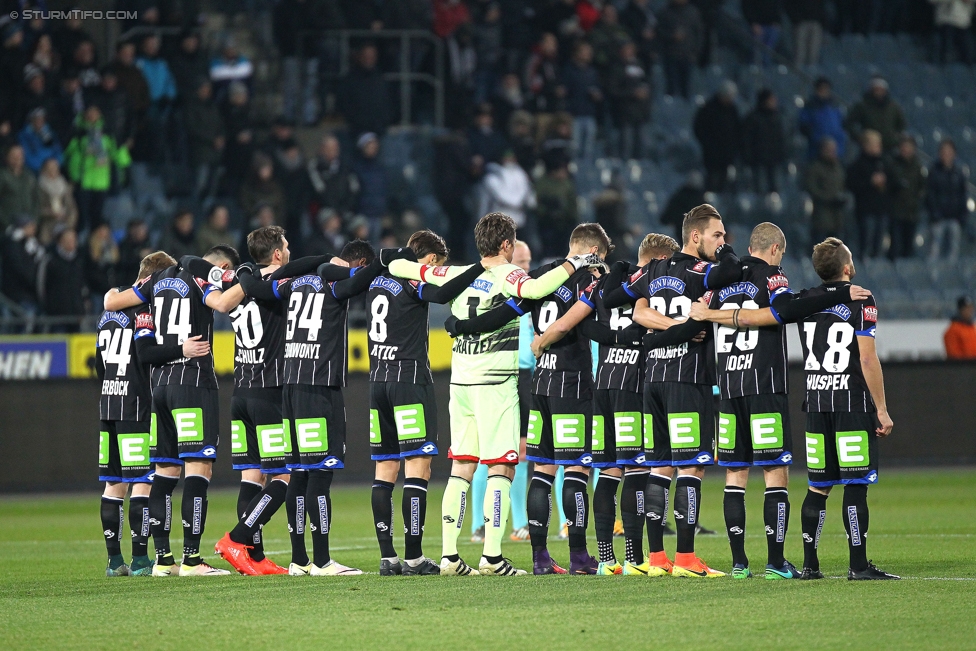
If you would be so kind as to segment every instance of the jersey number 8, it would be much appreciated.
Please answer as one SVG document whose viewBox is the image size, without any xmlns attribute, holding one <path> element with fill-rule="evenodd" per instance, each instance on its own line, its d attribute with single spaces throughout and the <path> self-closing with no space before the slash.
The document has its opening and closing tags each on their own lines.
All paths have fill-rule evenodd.
<svg viewBox="0 0 976 651">
<path fill-rule="evenodd" d="M 386 322 L 386 318 L 389 313 L 389 300 L 387 296 L 382 294 L 377 294 L 370 305 L 371 318 L 369 332 L 369 337 L 372 341 L 380 343 L 385 342 L 388 336 L 388 327 Z"/>
</svg>

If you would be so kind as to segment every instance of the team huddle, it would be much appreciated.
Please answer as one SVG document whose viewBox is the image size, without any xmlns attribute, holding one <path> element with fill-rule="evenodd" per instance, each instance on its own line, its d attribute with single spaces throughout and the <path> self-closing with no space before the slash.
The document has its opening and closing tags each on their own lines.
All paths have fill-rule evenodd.
<svg viewBox="0 0 976 651">
<path fill-rule="evenodd" d="M 878 481 L 877 439 L 892 431 L 874 339 L 878 314 L 871 293 L 850 283 L 855 271 L 849 249 L 833 237 L 814 247 L 813 265 L 824 284 L 795 293 L 779 265 L 787 248 L 783 232 L 771 222 L 758 225 L 741 260 L 726 242 L 721 215 L 706 203 L 685 214 L 681 245 L 667 235 L 649 234 L 641 243 L 637 265 L 604 262 L 614 247 L 599 224 L 579 224 L 570 237 L 567 256 L 529 272 L 515 265 L 516 223 L 503 213 L 489 213 L 474 226 L 479 263 L 445 267 L 449 252 L 438 234 L 419 230 L 403 248 L 375 251 L 364 241 L 349 242 L 337 258 L 291 258 L 283 229 L 274 226 L 257 229 L 246 240 L 253 263 L 241 265 L 237 251 L 225 245 L 177 261 L 161 251 L 145 257 L 136 284 L 108 292 L 98 334 L 101 397 L 100 480 L 106 482 L 100 510 L 111 575 L 200 576 L 230 574 L 203 561 L 199 550 L 207 515 L 207 489 L 218 450 L 219 410 L 212 351 L 213 311 L 230 313 L 235 335 L 235 384 L 230 416 L 232 466 L 242 472 L 236 526 L 216 543 L 215 552 L 241 574 L 352 575 L 363 573 L 330 557 L 331 482 L 344 463 L 348 300 L 365 292 L 369 313 L 369 442 L 375 470 L 371 501 L 383 575 L 524 575 L 501 552 L 511 506 L 511 487 L 524 437 L 525 459 L 535 464 L 525 501 L 535 574 L 719 577 L 694 551 L 704 469 L 716 462 L 727 469 L 724 508 L 734 579 L 753 576 L 745 552 L 745 491 L 749 468 L 762 467 L 766 486 L 763 514 L 768 550 L 766 579 L 822 579 L 817 552 L 830 489 L 843 484 L 843 517 L 848 536 L 851 579 L 896 579 L 866 559 L 867 488 Z M 441 505 L 442 549 L 439 564 L 422 551 L 432 457 L 439 455 L 438 422 L 426 334 L 429 303 L 452 304 L 445 327 L 453 339 L 449 415 L 451 472 Z M 789 520 L 788 470 L 793 458 L 788 402 L 786 329 L 785 323 L 799 323 L 806 375 L 808 492 L 802 505 L 803 567 L 797 570 L 783 555 Z M 475 567 L 460 557 L 457 544 L 477 466 L 486 465 L 483 553 Z M 284 503 L 293 553 L 287 570 L 264 555 L 261 530 Z M 561 496 L 569 547 L 568 569 L 558 564 L 547 549 L 556 471 L 565 469 Z M 519 401 L 519 319 L 531 319 L 537 363 L 523 408 Z M 172 497 L 182 473 L 183 554 L 179 565 L 171 548 Z M 395 551 L 393 490 L 403 466 L 403 557 Z M 672 485 L 677 548 L 670 558 L 663 545 Z M 590 514 L 589 478 L 599 468 L 592 504 L 598 559 L 586 548 Z M 128 485 L 132 559 L 127 565 L 120 547 Z M 618 496 L 625 543 L 625 561 L 618 563 L 613 542 Z M 590 342 L 599 345 L 595 370 Z M 147 554 L 151 535 L 156 559 Z"/>
</svg>

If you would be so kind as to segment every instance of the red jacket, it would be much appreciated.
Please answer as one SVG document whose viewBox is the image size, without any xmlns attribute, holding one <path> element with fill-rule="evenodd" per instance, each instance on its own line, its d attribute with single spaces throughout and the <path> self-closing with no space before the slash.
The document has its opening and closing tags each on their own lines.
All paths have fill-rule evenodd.
<svg viewBox="0 0 976 651">
<path fill-rule="evenodd" d="M 944 341 L 947 359 L 976 359 L 976 324 L 953 319 L 944 335 Z"/>
</svg>

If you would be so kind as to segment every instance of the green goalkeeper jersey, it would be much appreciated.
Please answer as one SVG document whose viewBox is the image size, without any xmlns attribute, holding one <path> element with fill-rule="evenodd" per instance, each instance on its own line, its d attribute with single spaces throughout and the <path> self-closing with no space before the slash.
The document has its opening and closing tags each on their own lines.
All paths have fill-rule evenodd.
<svg viewBox="0 0 976 651">
<path fill-rule="evenodd" d="M 549 295 L 570 276 L 561 265 L 534 280 L 523 270 L 514 264 L 504 264 L 485 271 L 451 303 L 452 313 L 460 320 L 470 319 L 509 301 L 517 314 L 522 311 L 517 302 L 519 298 L 536 299 Z M 518 373 L 519 321 L 515 317 L 511 322 L 491 333 L 458 336 L 454 341 L 452 352 L 452 384 L 465 385 L 499 384 Z M 468 266 L 448 266 L 434 267 L 397 259 L 390 266 L 390 273 L 396 276 L 441 285 L 466 270 Z"/>
</svg>

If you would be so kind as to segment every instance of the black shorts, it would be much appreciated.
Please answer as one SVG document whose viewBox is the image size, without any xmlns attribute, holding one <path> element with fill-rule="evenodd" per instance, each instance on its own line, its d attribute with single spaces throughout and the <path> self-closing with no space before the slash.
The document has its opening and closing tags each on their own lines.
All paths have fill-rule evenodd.
<svg viewBox="0 0 976 651">
<path fill-rule="evenodd" d="M 643 465 L 644 458 L 643 435 L 643 399 L 641 394 L 617 389 L 599 389 L 594 391 L 592 457 L 593 455 L 593 467 L 602 468 Z"/>
<path fill-rule="evenodd" d="M 673 382 L 651 382 L 644 385 L 645 466 L 651 467 L 674 466 L 700 466 L 714 464 L 713 453 L 715 424 L 712 387 L 707 385 Z"/>
<path fill-rule="evenodd" d="M 787 394 L 762 394 L 720 400 L 717 436 L 717 457 L 719 465 L 727 467 L 772 466 L 791 465 L 793 456 L 789 406 Z"/>
<path fill-rule="evenodd" d="M 286 457 L 291 445 L 290 437 L 286 436 L 282 416 L 282 390 L 279 386 L 274 388 L 236 389 L 231 401 L 231 443 L 232 463 L 235 470 L 259 469 L 266 474 L 283 474 L 288 472 L 286 465 Z"/>
<path fill-rule="evenodd" d="M 824 487 L 840 484 L 875 484 L 878 480 L 878 437 L 875 431 L 880 425 L 875 412 L 808 412 L 805 438 L 809 486 Z"/>
<path fill-rule="evenodd" d="M 150 421 L 103 421 L 101 423 L 99 442 L 99 481 L 133 483 L 151 483 L 153 471 L 150 460 L 150 446 L 152 426 Z"/>
<path fill-rule="evenodd" d="M 372 382 L 370 386 L 370 422 L 369 437 L 372 461 L 396 460 L 413 456 L 434 456 L 438 455 L 437 440 L 437 410 L 433 385 L 423 385 L 395 382 Z"/>
<path fill-rule="evenodd" d="M 287 467 L 292 470 L 343 469 L 346 444 L 346 422 L 344 402 L 341 388 L 328 386 L 296 385 L 284 385 L 282 409 L 283 419 L 286 429 L 290 434 L 290 447 L 288 451 Z"/>
<path fill-rule="evenodd" d="M 592 397 L 584 398 L 569 398 L 551 397 L 533 394 L 530 398 L 530 412 L 526 443 L 526 460 L 539 464 L 553 464 L 569 466 L 590 466 L 592 462 L 592 416 L 593 402 Z"/>
<path fill-rule="evenodd" d="M 518 390 L 520 421 L 520 438 L 527 438 L 528 429 L 532 384 L 532 377 L 533 373 L 531 369 L 520 369 L 518 377 Z"/>
<path fill-rule="evenodd" d="M 153 408 L 156 418 L 156 437 L 152 442 L 151 461 L 155 463 L 173 463 L 182 464 L 186 459 L 216 461 L 219 436 L 219 403 L 217 390 L 179 385 L 165 385 L 153 388 Z"/>
</svg>

